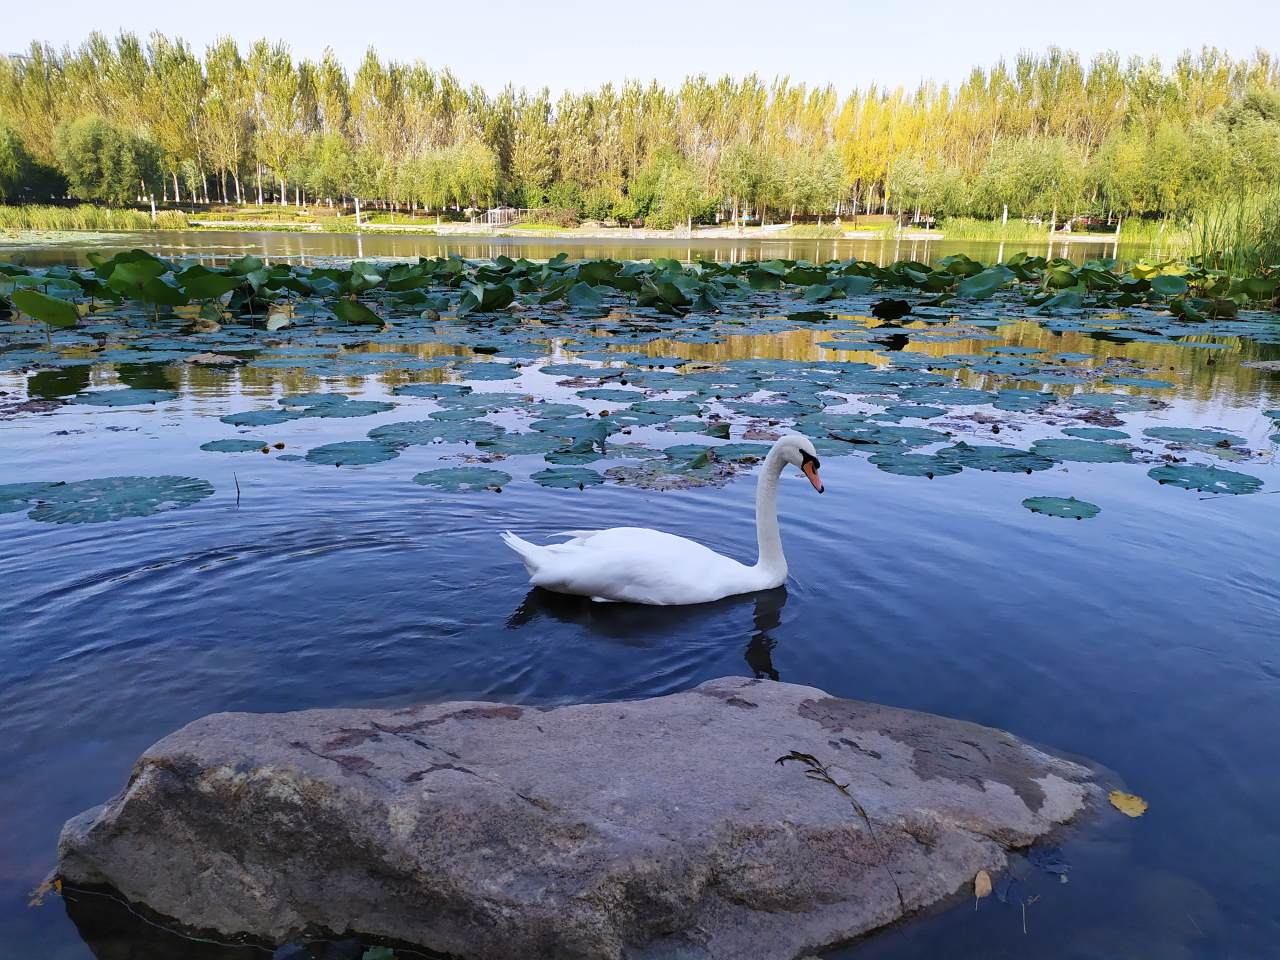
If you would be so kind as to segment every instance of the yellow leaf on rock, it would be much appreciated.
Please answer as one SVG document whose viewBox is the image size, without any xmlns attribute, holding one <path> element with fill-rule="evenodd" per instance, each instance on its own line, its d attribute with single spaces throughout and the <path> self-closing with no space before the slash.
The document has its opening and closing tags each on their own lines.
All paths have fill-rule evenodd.
<svg viewBox="0 0 1280 960">
<path fill-rule="evenodd" d="M 1141 797 L 1118 790 L 1112 790 L 1108 796 L 1110 803 L 1119 811 L 1130 817 L 1139 817 L 1148 810 L 1148 804 Z"/>
<path fill-rule="evenodd" d="M 992 891 L 992 881 L 989 873 L 985 870 L 979 870 L 976 875 L 974 881 L 975 909 L 977 905 L 976 901 L 990 895 Z"/>
</svg>

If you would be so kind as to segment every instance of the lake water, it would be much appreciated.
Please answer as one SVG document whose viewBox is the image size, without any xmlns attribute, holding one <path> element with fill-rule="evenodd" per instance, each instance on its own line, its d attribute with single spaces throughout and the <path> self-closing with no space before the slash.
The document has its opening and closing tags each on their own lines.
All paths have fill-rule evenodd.
<svg viewBox="0 0 1280 960">
<path fill-rule="evenodd" d="M 422 370 L 253 365 L 213 368 L 181 363 L 98 362 L 37 381 L 21 368 L 0 373 L 0 403 L 102 388 L 169 389 L 178 397 L 142 407 L 66 406 L 0 418 L 0 484 L 124 475 L 181 475 L 208 480 L 216 492 L 186 509 L 109 523 L 65 525 L 0 512 L 0 957 L 58 960 L 267 956 L 249 949 L 190 943 L 91 899 L 27 906 L 27 894 L 50 870 L 62 821 L 118 791 L 138 753 L 176 727 L 212 711 L 391 705 L 467 697 L 547 704 L 654 696 L 724 675 L 771 677 L 853 697 L 967 718 L 1103 764 L 1151 805 L 1137 821 L 1107 809 L 1063 845 L 1069 883 L 1019 860 L 1016 903 L 967 900 L 833 953 L 839 958 L 1238 958 L 1272 956 L 1280 943 L 1280 772 L 1275 743 L 1280 717 L 1280 480 L 1270 411 L 1280 406 L 1280 374 L 1241 363 L 1280 358 L 1280 346 L 1243 337 L 1205 337 L 1194 343 L 1134 342 L 1027 321 L 974 330 L 962 315 L 950 340 L 913 332 L 906 346 L 832 353 L 829 328 L 662 339 L 643 345 L 648 354 L 744 368 L 779 359 L 797 369 L 837 359 L 883 365 L 914 354 L 974 357 L 1001 348 L 1071 356 L 1079 369 L 1140 370 L 1172 388 L 1053 385 L 1061 404 L 1021 414 L 962 404 L 923 424 L 975 443 L 1029 444 L 1091 422 L 1065 401 L 1082 389 L 1155 397 L 1159 408 L 1118 412 L 1142 464 L 1070 462 L 1030 474 L 971 471 L 928 479 L 879 471 L 860 448 L 822 460 L 827 493 L 818 498 L 799 474 L 784 479 L 779 509 L 792 580 L 781 590 L 683 610 L 604 606 L 534 593 L 496 534 L 507 528 L 535 539 L 566 529 L 636 523 L 688 534 L 738 558 L 753 555 L 753 477 L 746 472 L 725 487 L 659 491 L 611 483 L 583 490 L 542 488 L 526 478 L 546 465 L 537 453 L 490 464 L 516 477 L 501 493 L 446 494 L 411 482 L 415 474 L 476 453 L 469 445 L 410 446 L 389 462 L 337 468 L 279 459 L 438 410 L 437 402 L 392 391 L 413 380 L 459 380 L 478 364 Z M 1141 432 L 1175 425 L 1231 432 L 1249 452 L 1229 462 L 1202 448 L 1176 454 L 1261 478 L 1261 493 L 1222 497 L 1155 484 L 1146 471 L 1168 447 Z M 99 247 L 143 245 L 164 255 L 352 256 L 351 238 L 285 234 L 123 237 Z M 312 417 L 237 430 L 219 417 L 276 405 L 281 395 L 321 389 L 399 406 L 361 418 Z M 558 401 L 586 402 L 541 363 L 574 361 L 573 343 L 527 337 L 508 351 L 523 359 L 516 379 L 473 381 L 475 391 L 514 391 Z M 1036 495 L 1071 496 L 1102 506 L 1097 518 L 1077 522 L 1031 513 L 1019 501 Z M 450 243 L 460 254 L 597 255 L 599 245 Z M 437 254 L 443 241 L 365 236 L 363 256 Z M 286 446 L 268 455 L 203 452 L 203 442 L 243 435 Z M 427 362 L 454 348 L 407 335 L 389 349 Z M 658 447 L 694 438 L 655 424 L 622 439 Z M 83 262 L 85 248 L 63 245 L 28 252 L 28 263 Z M 958 369 L 959 386 L 1028 386 Z M 530 410 L 504 410 L 487 418 L 517 430 Z M 649 246 L 607 251 L 619 257 L 655 254 Z M 848 329 L 868 326 L 861 310 L 848 310 Z"/>
<path fill-rule="evenodd" d="M 1081 263 L 1087 258 L 1113 256 L 1134 258 L 1147 252 L 1143 246 L 1106 242 L 1034 243 L 889 239 L 859 240 L 731 239 L 663 240 L 641 239 L 631 242 L 616 239 L 440 237 L 392 233 L 228 232 L 200 231 L 151 233 L 100 233 L 87 244 L 84 236 L 71 233 L 0 238 L 0 257 L 38 267 L 56 264 L 87 265 L 87 253 L 94 250 L 106 254 L 139 247 L 164 258 L 189 258 L 206 263 L 253 252 L 276 262 L 308 263 L 317 258 L 401 258 L 434 257 L 453 254 L 469 259 L 487 259 L 501 255 L 545 260 L 564 250 L 574 259 L 604 257 L 631 259 L 666 257 L 689 261 L 700 259 L 721 262 L 771 258 L 806 259 L 816 262 L 857 257 L 884 265 L 900 259 L 929 261 L 962 252 L 985 262 L 1001 260 L 1019 251 L 1043 255 L 1064 256 Z"/>
</svg>

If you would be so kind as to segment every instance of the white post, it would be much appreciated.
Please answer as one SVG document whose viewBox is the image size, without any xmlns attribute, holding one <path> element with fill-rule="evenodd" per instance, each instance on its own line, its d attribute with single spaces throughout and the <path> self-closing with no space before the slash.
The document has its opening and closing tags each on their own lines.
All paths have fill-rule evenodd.
<svg viewBox="0 0 1280 960">
<path fill-rule="evenodd" d="M 151 220 L 154 226 L 157 219 L 156 207 L 155 203 L 154 194 L 149 194 L 151 214 Z"/>
<path fill-rule="evenodd" d="M 358 228 L 360 225 L 360 219 L 361 215 L 360 210 L 360 201 L 358 197 L 354 197 L 355 211 L 355 223 Z"/>
</svg>

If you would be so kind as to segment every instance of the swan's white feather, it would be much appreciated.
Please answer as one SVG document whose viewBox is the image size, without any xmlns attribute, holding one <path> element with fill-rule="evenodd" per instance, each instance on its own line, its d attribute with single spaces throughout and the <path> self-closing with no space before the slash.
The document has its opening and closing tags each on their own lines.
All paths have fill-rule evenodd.
<svg viewBox="0 0 1280 960">
<path fill-rule="evenodd" d="M 657 530 L 632 527 L 622 527 L 596 531 L 578 531 L 569 542 L 538 546 L 506 532 L 503 541 L 523 559 L 532 584 L 555 592 L 587 596 L 599 600 L 669 605 L 707 602 L 738 593 L 774 587 L 763 572 L 722 555 L 694 541 Z"/>
<path fill-rule="evenodd" d="M 806 436 L 790 435 L 778 439 L 768 453 L 758 481 L 756 519 L 760 561 L 750 566 L 722 555 L 694 541 L 657 530 L 633 527 L 564 531 L 554 536 L 569 538 L 560 543 L 536 545 L 509 532 L 502 533 L 503 542 L 521 558 L 533 585 L 555 592 L 585 596 L 601 602 L 630 602 L 655 605 L 679 605 L 709 602 L 729 596 L 777 587 L 786 580 L 787 568 L 778 531 L 776 508 L 777 480 L 785 463 L 803 466 L 806 456 L 813 460 L 812 484 L 821 492 L 814 446 Z"/>
</svg>

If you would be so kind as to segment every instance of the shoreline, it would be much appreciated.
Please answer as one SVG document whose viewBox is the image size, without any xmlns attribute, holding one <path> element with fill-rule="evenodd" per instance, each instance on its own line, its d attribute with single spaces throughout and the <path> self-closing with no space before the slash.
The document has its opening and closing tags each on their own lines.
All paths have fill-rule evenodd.
<svg viewBox="0 0 1280 960">
<path fill-rule="evenodd" d="M 707 242 L 793 243 L 800 242 L 934 242 L 1040 244 L 1091 244 L 1110 247 L 1125 243 L 1142 243 L 1111 234 L 1049 233 L 1039 236 L 987 237 L 949 236 L 946 232 L 914 229 L 895 233 L 878 230 L 844 230 L 837 233 L 827 228 L 809 230 L 803 227 L 777 229 L 753 227 L 737 230 L 727 227 L 664 230 L 648 228 L 589 227 L 537 230 L 525 230 L 469 224 L 414 225 L 404 224 L 362 224 L 359 229 L 327 229 L 321 224 L 292 224 L 273 221 L 193 221 L 184 229 L 162 228 L 151 230 L 0 230 L 0 248 L 82 238 L 86 235 L 219 233 L 278 233 L 358 237 L 362 235 L 398 235 L 463 240 L 598 241 L 684 244 Z"/>
</svg>

